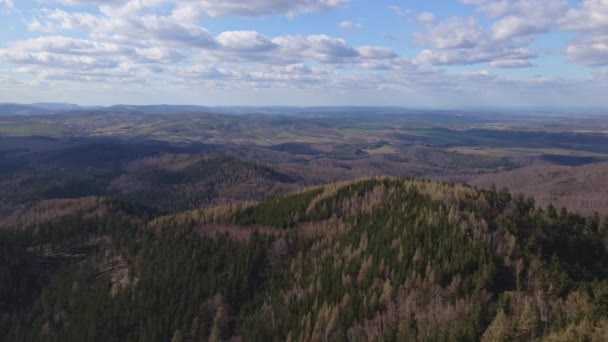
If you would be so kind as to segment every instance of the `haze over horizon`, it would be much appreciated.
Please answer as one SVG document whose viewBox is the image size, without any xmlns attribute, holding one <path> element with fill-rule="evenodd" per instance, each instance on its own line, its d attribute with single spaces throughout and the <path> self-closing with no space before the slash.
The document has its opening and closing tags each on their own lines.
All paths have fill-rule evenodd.
<svg viewBox="0 0 608 342">
<path fill-rule="evenodd" d="M 0 0 L 0 102 L 28 103 L 41 102 L 63 102 L 83 105 L 142 104 L 186 104 L 216 106 L 328 106 L 473 107 L 495 106 L 518 107 L 607 107 L 608 78 L 608 1 L 522 0 L 378 1 L 324 0 L 289 1 L 285 0 L 259 0 L 244 2 L 237 0 L 170 1 L 162 0 L 64 0 L 24 1 Z"/>
</svg>

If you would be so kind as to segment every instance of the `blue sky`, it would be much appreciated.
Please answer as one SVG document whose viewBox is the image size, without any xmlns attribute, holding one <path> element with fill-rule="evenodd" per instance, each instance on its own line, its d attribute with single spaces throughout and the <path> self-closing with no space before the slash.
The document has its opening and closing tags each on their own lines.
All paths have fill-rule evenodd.
<svg viewBox="0 0 608 342">
<path fill-rule="evenodd" d="M 608 107 L 608 28 L 608 0 L 412 0 L 408 1 L 314 0 L 0 0 L 0 102 L 66 102 L 82 104 L 151 104 L 155 103 L 217 105 L 390 105 L 420 107 L 506 106 Z"/>
</svg>

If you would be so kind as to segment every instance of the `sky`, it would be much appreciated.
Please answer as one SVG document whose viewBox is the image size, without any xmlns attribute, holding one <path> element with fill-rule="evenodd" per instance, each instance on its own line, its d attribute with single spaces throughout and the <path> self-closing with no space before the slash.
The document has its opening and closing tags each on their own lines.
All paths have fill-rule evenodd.
<svg viewBox="0 0 608 342">
<path fill-rule="evenodd" d="M 0 0 L 0 102 L 64 102 L 85 105 L 136 104 L 191 104 L 221 106 L 245 105 L 306 106 L 329 105 L 431 107 L 608 107 L 608 0 L 282 0 Z"/>
</svg>

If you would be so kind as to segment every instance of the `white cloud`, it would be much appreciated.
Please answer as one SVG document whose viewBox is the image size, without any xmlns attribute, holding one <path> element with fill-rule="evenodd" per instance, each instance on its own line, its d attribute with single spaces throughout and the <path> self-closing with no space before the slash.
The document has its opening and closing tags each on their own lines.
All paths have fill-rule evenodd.
<svg viewBox="0 0 608 342">
<path fill-rule="evenodd" d="M 101 43 L 85 39 L 79 39 L 61 36 L 46 36 L 37 38 L 24 40 L 13 43 L 10 50 L 35 51 L 73 55 L 94 55 L 98 56 L 111 55 L 123 55 L 132 53 L 133 49 L 120 45 L 109 43 Z"/>
<path fill-rule="evenodd" d="M 508 62 L 510 68 L 530 66 L 529 59 L 535 58 L 537 54 L 527 51 L 524 47 L 530 44 L 530 40 L 514 37 L 507 39 L 498 39 L 489 33 L 476 18 L 470 17 L 466 18 L 458 17 L 449 18 L 443 21 L 438 21 L 426 15 L 427 19 L 422 21 L 426 29 L 425 33 L 416 33 L 414 37 L 419 44 L 432 47 L 420 51 L 414 60 L 418 63 L 428 65 L 467 65 L 485 63 L 490 63 L 494 67 L 504 68 Z"/>
<path fill-rule="evenodd" d="M 135 60 L 143 62 L 152 63 L 175 63 L 182 60 L 186 57 L 177 50 L 165 47 L 152 47 L 150 48 L 141 48 L 135 49 L 136 53 Z"/>
<path fill-rule="evenodd" d="M 359 23 L 358 23 L 351 21 L 342 21 L 338 23 L 338 26 L 343 29 L 353 30 L 356 29 L 361 29 L 363 26 Z"/>
<path fill-rule="evenodd" d="M 523 59 L 506 59 L 504 60 L 495 60 L 490 63 L 491 66 L 495 68 L 501 68 L 505 69 L 514 68 L 525 68 L 534 66 L 527 60 Z"/>
<path fill-rule="evenodd" d="M 579 36 L 568 44 L 565 50 L 566 57 L 573 62 L 590 66 L 595 67 L 608 65 L 608 0 L 583 0 L 579 7 L 568 10 L 564 17 L 562 18 L 561 23 L 563 29 L 578 32 Z"/>
<path fill-rule="evenodd" d="M 608 28 L 608 0 L 584 0 L 581 4 L 580 8 L 568 10 L 561 22 L 564 28 L 569 30 L 590 32 L 597 31 L 606 31 Z"/>
<path fill-rule="evenodd" d="M 230 16 L 258 16 L 272 14 L 280 14 L 292 16 L 297 14 L 327 10 L 343 6 L 348 4 L 351 0 L 303 0 L 299 1 L 287 0 L 258 0 L 245 2 L 241 0 L 203 0 L 199 1 L 188 1 L 197 5 L 191 5 L 194 7 L 198 6 L 205 14 L 213 17 Z"/>
<path fill-rule="evenodd" d="M 308 100 L 319 98 L 311 95 L 358 94 L 362 98 L 377 93 L 398 96 L 381 98 L 387 102 L 408 99 L 401 94 L 410 94 L 414 100 L 428 96 L 431 102 L 439 95 L 456 102 L 482 92 L 495 101 L 511 96 L 550 98 L 566 87 L 573 93 L 592 89 L 582 82 L 543 76 L 526 80 L 509 80 L 492 74 L 493 69 L 532 67 L 533 60 L 545 50 L 530 48 L 538 35 L 559 28 L 580 33 L 563 51 L 571 62 L 597 67 L 608 65 L 608 50 L 606 0 L 585 0 L 569 11 L 562 0 L 460 0 L 476 9 L 476 17 L 445 17 L 428 12 L 418 13 L 399 7 L 392 7 L 393 12 L 406 17 L 407 24 L 418 24 L 421 28 L 414 38 L 421 48 L 409 55 L 400 55 L 391 49 L 379 46 L 355 45 L 344 39 L 324 34 L 320 25 L 316 35 L 290 34 L 289 27 L 276 36 L 264 35 L 249 19 L 240 27 L 213 33 L 207 30 L 208 24 L 208 17 L 243 16 L 255 17 L 270 15 L 291 16 L 334 9 L 349 5 L 351 0 L 223 0 L 39 0 L 52 8 L 34 11 L 28 27 L 38 38 L 3 43 L 0 53 L 0 63 L 10 64 L 12 75 L 62 89 L 71 84 L 76 88 L 90 84 L 119 89 L 130 89 L 123 85 L 158 90 L 171 88 L 199 94 L 223 89 L 234 99 L 233 93 L 242 90 L 241 94 L 267 88 L 279 93 L 287 89 L 308 91 Z M 605 74 L 596 67 L 592 84 L 598 89 L 606 89 Z M 448 66 L 478 64 L 480 70 L 457 74 Z M 342 29 L 361 29 L 360 23 L 346 20 L 337 24 Z M 0 84 L 12 82 L 6 77 L 0 78 Z M 545 91 L 540 95 L 539 84 Z M 0 0 L 5 6 L 8 0 Z"/>
<path fill-rule="evenodd" d="M 2 49 L 0 52 L 0 61 L 6 63 L 41 66 L 47 68 L 60 68 L 72 70 L 87 70 L 115 68 L 118 64 L 115 60 L 103 59 L 90 56 L 68 55 L 45 52 L 31 52 L 20 50 Z"/>
<path fill-rule="evenodd" d="M 357 49 L 359 57 L 365 60 L 384 59 L 393 59 L 398 57 L 396 53 L 392 50 L 387 48 L 370 46 L 363 46 Z"/>
<path fill-rule="evenodd" d="M 88 4 L 109 5 L 107 4 L 116 5 L 122 5 L 126 3 L 130 2 L 130 0 L 38 0 L 39 2 L 46 3 L 55 3 L 65 5 L 79 5 Z"/>
<path fill-rule="evenodd" d="M 461 0 L 461 2 L 476 5 L 479 12 L 490 18 L 496 19 L 492 26 L 493 39 L 498 40 L 508 40 L 520 37 L 529 37 L 559 29 L 581 33 L 575 40 L 568 43 L 565 49 L 566 56 L 573 62 L 590 66 L 599 66 L 608 65 L 608 41 L 606 37 L 608 28 L 608 0 L 582 0 L 576 8 L 569 8 L 567 0 L 519 0 L 515 1 L 503 0 Z M 503 65 L 526 66 L 529 62 L 522 60 L 502 62 L 497 61 L 493 64 L 497 66 Z"/>
<path fill-rule="evenodd" d="M 215 82 L 214 85 L 225 84 L 248 84 L 258 86 L 265 84 L 291 81 L 295 83 L 289 87 L 297 87 L 299 82 L 311 83 L 338 77 L 338 70 L 348 67 L 368 71 L 371 64 L 381 60 L 388 65 L 389 61 L 398 57 L 394 51 L 386 48 L 371 46 L 353 47 L 343 39 L 324 35 L 286 35 L 269 38 L 255 31 L 226 31 L 214 36 L 196 23 L 181 19 L 176 7 L 166 15 L 150 10 L 163 1 L 141 0 L 100 4 L 98 13 L 72 12 L 62 9 L 45 9 L 29 25 L 30 30 L 52 35 L 12 43 L 12 51 L 0 49 L 0 61 L 24 66 L 18 70 L 43 80 L 62 81 L 139 83 L 170 82 L 181 84 L 193 80 L 197 82 Z M 78 31 L 89 35 L 90 39 L 76 39 L 56 34 L 63 31 Z M 313 64 L 330 65 L 321 73 Z M 63 3 L 72 5 L 84 2 L 71 0 Z M 337 4 L 342 2 L 328 1 L 323 4 Z"/>
<path fill-rule="evenodd" d="M 293 36 L 283 36 L 272 39 L 272 42 L 279 46 L 279 51 L 278 55 L 286 59 L 296 61 L 310 60 L 323 63 L 340 63 L 359 56 L 358 51 L 347 43 L 344 39 L 336 38 L 325 35 L 321 35 L 301 36 L 303 35 Z"/>
<path fill-rule="evenodd" d="M 596 35 L 582 38 L 569 44 L 566 49 L 566 54 L 569 59 L 574 62 L 591 66 L 608 66 L 608 34 L 604 35 Z"/>
<path fill-rule="evenodd" d="M 69 30 L 90 30 L 103 24 L 103 20 L 98 16 L 88 13 L 72 13 L 59 9 L 44 9 L 38 18 L 34 18 L 28 25 L 29 31 L 48 33 Z"/>
<path fill-rule="evenodd" d="M 15 8 L 13 0 L 0 0 L 0 6 L 3 6 L 9 9 Z"/>
<path fill-rule="evenodd" d="M 416 19 L 421 24 L 427 26 L 433 25 L 436 21 L 436 19 L 435 15 L 429 12 L 423 12 L 418 15 Z"/>
<path fill-rule="evenodd" d="M 168 6 L 173 8 L 171 17 L 181 23 L 193 23 L 206 16 L 211 17 L 241 16 L 256 17 L 270 15 L 284 15 L 292 17 L 300 14 L 330 10 L 348 5 L 351 0 L 255 0 L 246 1 L 238 0 L 40 0 L 47 3 L 54 3 L 69 6 L 87 4 L 99 5 L 100 11 L 109 17 L 132 17 L 148 15 L 156 9 Z M 12 1 L 10 0 L 0 0 L 1 1 Z"/>
<path fill-rule="evenodd" d="M 518 66 L 523 67 L 527 67 L 531 65 L 527 60 L 537 57 L 534 53 L 521 49 L 505 50 L 483 50 L 485 49 L 467 50 L 462 49 L 456 50 L 429 50 L 428 49 L 420 52 L 416 57 L 415 61 L 421 64 L 440 65 L 468 65 L 484 63 L 493 63 L 493 66 L 500 67 L 504 67 L 505 61 L 509 61 L 510 67 L 513 68 Z"/>
<path fill-rule="evenodd" d="M 425 22 L 429 30 L 424 34 L 417 34 L 416 39 L 423 44 L 431 44 L 439 49 L 471 48 L 475 46 L 485 39 L 483 30 L 478 21 L 474 18 L 469 18 L 453 17 L 444 21 L 437 23 L 427 18 Z"/>
<path fill-rule="evenodd" d="M 217 36 L 217 42 L 224 48 L 231 51 L 248 52 L 263 52 L 275 49 L 279 46 L 255 31 L 226 31 Z"/>
<path fill-rule="evenodd" d="M 541 1 L 533 0 L 522 0 L 510 3 L 491 15 L 498 15 L 502 17 L 492 25 L 492 29 L 494 37 L 502 40 L 516 37 L 548 32 L 553 26 L 557 24 L 557 18 L 563 15 L 568 6 L 566 0 L 545 0 Z M 506 3 L 502 0 L 499 4 Z"/>
<path fill-rule="evenodd" d="M 127 40 L 131 42 L 143 43 L 147 40 L 160 41 L 171 44 L 201 47 L 208 47 L 215 44 L 215 40 L 209 32 L 200 26 L 189 23 L 183 23 L 170 17 L 153 15 L 138 16 L 126 15 L 118 15 L 105 8 L 106 15 L 99 16 L 87 13 L 79 12 L 72 13 L 59 9 L 45 10 L 40 18 L 35 18 L 28 26 L 31 31 L 52 32 L 71 30 L 89 31 L 94 37 L 118 40 Z"/>
</svg>

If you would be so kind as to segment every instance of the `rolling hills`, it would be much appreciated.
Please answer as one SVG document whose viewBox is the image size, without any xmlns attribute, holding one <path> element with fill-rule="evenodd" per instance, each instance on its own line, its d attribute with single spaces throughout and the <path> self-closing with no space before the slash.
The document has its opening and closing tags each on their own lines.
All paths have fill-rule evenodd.
<svg viewBox="0 0 608 342">
<path fill-rule="evenodd" d="M 608 163 L 595 163 L 576 167 L 547 165 L 532 166 L 501 173 L 481 175 L 470 179 L 470 184 L 482 187 L 489 187 L 493 185 L 499 188 L 506 187 L 515 193 L 519 193 L 535 198 L 538 203 L 544 206 L 551 204 L 558 207 L 566 207 L 580 212 L 587 215 L 592 215 L 597 212 L 604 216 L 608 215 L 608 198 L 607 194 L 608 184 Z"/>
</svg>

